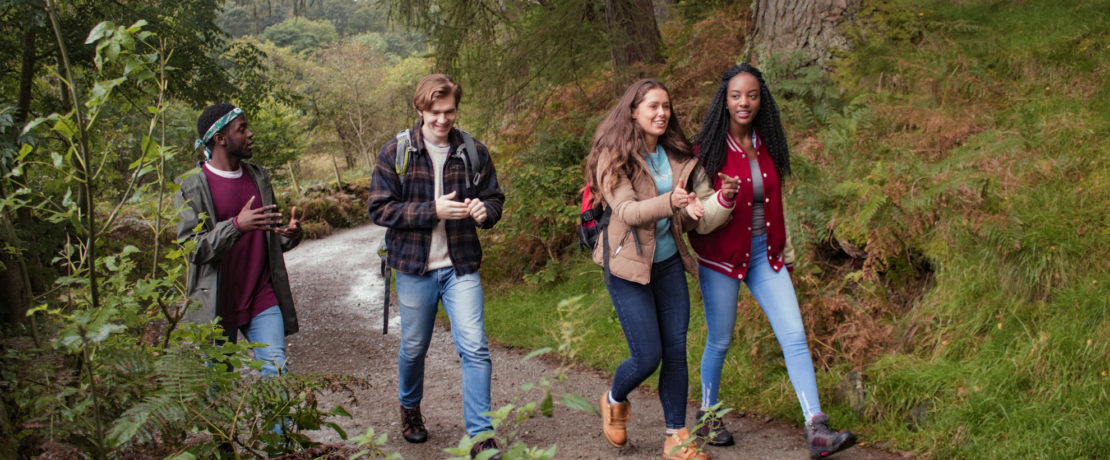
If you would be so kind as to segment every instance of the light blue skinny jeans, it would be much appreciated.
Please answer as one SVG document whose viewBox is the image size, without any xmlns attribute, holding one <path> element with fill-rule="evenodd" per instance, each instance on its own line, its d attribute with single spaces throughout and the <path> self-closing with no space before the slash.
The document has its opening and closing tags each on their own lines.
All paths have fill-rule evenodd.
<svg viewBox="0 0 1110 460">
<path fill-rule="evenodd" d="M 767 247 L 766 234 L 752 237 L 752 248 L 748 270 L 744 282 L 765 313 L 783 352 L 786 367 L 806 421 L 821 413 L 814 370 L 799 307 L 789 272 L 784 268 L 777 272 L 772 269 L 767 259 Z M 722 367 L 735 327 L 740 280 L 699 265 L 699 283 L 703 298 L 708 335 L 701 362 L 702 398 L 702 409 L 717 405 Z"/>
<path fill-rule="evenodd" d="M 492 366 L 483 324 L 484 306 L 483 291 L 478 273 L 457 276 L 453 267 L 430 270 L 422 276 L 396 272 L 396 283 L 401 321 L 401 344 L 398 356 L 399 396 L 401 405 L 407 408 L 419 407 L 423 393 L 425 359 L 434 327 L 437 305 L 441 302 L 451 322 L 451 334 L 458 354 L 461 360 L 462 378 L 463 413 L 467 434 L 471 436 L 493 429 L 490 417 L 482 414 L 491 410 L 490 382 Z"/>
<path fill-rule="evenodd" d="M 271 377 L 286 372 L 286 349 L 284 323 L 280 306 L 275 305 L 255 315 L 246 325 L 241 326 L 239 330 L 250 343 L 261 343 L 265 346 L 253 349 L 254 359 L 265 362 L 260 372 L 263 377 Z"/>
</svg>

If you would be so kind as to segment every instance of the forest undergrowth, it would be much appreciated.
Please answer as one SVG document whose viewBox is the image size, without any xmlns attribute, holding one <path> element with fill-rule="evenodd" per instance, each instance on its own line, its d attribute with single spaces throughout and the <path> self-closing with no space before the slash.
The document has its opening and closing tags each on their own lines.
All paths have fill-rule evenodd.
<svg viewBox="0 0 1110 460">
<path fill-rule="evenodd" d="M 1108 223 L 1103 204 L 1110 200 L 1110 167 L 1099 141 L 1110 133 L 1110 14 L 1096 2 L 928 2 L 870 1 L 845 31 L 858 47 L 838 54 L 829 73 L 797 66 L 789 56 L 761 63 L 788 125 L 795 175 L 787 182 L 788 218 L 800 259 L 794 276 L 819 377 L 823 408 L 843 427 L 862 433 L 867 442 L 941 458 L 1035 457 L 1040 458 L 1100 458 L 1110 446 L 1104 414 L 1110 411 L 1110 354 Z M 495 340 L 535 347 L 544 343 L 527 337 L 533 328 L 509 319 L 543 309 L 552 299 L 575 292 L 588 293 L 591 333 L 586 335 L 587 363 L 612 370 L 623 356 L 623 340 L 596 267 L 567 242 L 568 251 L 525 276 L 531 286 L 494 296 L 489 329 Z M 798 407 L 771 329 L 753 298 L 742 293 L 737 334 L 722 377 L 722 398 L 728 406 L 799 423 Z M 689 136 L 698 125 L 716 77 L 730 63 L 699 61 L 704 43 L 727 43 L 743 21 L 718 27 L 717 18 L 674 30 L 669 65 L 658 73 L 670 85 Z M 705 339 L 696 283 L 690 284 L 694 307 L 689 345 L 690 368 L 696 368 Z M 571 132 L 583 157 L 590 133 L 588 115 Z M 565 206 L 572 208 L 575 190 L 567 186 Z"/>
</svg>

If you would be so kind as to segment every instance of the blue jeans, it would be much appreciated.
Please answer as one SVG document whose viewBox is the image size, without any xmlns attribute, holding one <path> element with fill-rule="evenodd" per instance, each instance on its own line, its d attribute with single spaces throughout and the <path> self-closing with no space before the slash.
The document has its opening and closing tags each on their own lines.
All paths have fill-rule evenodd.
<svg viewBox="0 0 1110 460">
<path fill-rule="evenodd" d="M 643 285 L 613 276 L 608 281 L 607 287 L 629 348 L 630 357 L 621 363 L 616 370 L 610 390 L 613 399 L 620 402 L 626 400 L 628 394 L 650 376 L 661 365 L 658 390 L 667 429 L 679 429 L 685 427 L 688 378 L 686 355 L 686 337 L 689 321 L 690 303 L 684 268 L 679 255 L 651 265 L 651 283 Z"/>
<path fill-rule="evenodd" d="M 491 410 L 490 384 L 492 366 L 483 324 L 484 303 L 482 287 L 478 273 L 457 276 L 453 267 L 431 270 L 422 276 L 396 272 L 396 284 L 401 320 L 401 347 L 398 355 L 399 397 L 401 405 L 408 408 L 418 408 L 423 395 L 424 363 L 434 326 L 437 306 L 440 301 L 451 322 L 451 331 L 456 350 L 461 360 L 462 376 L 463 411 L 467 434 L 471 436 L 492 429 L 490 417 L 482 414 Z"/>
<path fill-rule="evenodd" d="M 275 376 L 286 371 L 286 364 L 285 349 L 286 351 L 284 324 L 280 306 L 274 305 L 253 317 L 248 324 L 241 326 L 239 330 L 249 342 L 265 344 L 264 346 L 252 349 L 256 360 L 265 361 L 260 373 L 264 377 Z M 232 343 L 236 341 L 237 337 L 232 337 Z"/>
<path fill-rule="evenodd" d="M 770 267 L 766 252 L 766 235 L 752 237 L 752 251 L 749 261 L 749 267 L 744 282 L 765 313 L 782 349 L 787 370 L 806 420 L 821 413 L 814 370 L 799 307 L 789 272 L 785 268 L 776 272 Z M 699 265 L 699 281 L 703 298 L 708 335 L 701 363 L 702 395 L 702 408 L 709 408 L 717 403 L 722 366 L 732 337 L 736 320 L 738 296 L 740 281 L 719 272 Z"/>
</svg>

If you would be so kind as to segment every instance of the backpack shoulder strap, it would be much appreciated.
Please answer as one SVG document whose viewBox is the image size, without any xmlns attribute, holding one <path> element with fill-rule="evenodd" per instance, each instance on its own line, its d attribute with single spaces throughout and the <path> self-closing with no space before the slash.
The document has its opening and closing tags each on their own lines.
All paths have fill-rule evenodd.
<svg viewBox="0 0 1110 460">
<path fill-rule="evenodd" d="M 464 140 L 464 147 L 466 151 L 466 157 L 468 164 L 468 168 L 472 173 L 468 179 L 472 182 L 471 185 L 476 186 L 479 184 L 480 180 L 481 171 L 478 154 L 473 137 L 468 133 L 460 128 L 459 130 Z"/>
<path fill-rule="evenodd" d="M 412 145 L 410 130 L 406 129 L 398 132 L 396 136 L 395 164 L 394 168 L 403 187 L 405 173 L 411 154 L 415 149 Z"/>
</svg>

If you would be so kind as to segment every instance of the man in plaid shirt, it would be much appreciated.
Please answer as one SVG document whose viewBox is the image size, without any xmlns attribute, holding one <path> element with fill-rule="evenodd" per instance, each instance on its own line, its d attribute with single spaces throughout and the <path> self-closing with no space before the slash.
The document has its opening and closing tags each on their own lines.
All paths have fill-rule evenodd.
<svg viewBox="0 0 1110 460">
<path fill-rule="evenodd" d="M 398 138 L 394 138 L 381 149 L 374 170 L 368 199 L 370 216 L 377 225 L 386 227 L 387 262 L 396 272 L 396 288 L 400 308 L 402 340 L 398 358 L 399 388 L 403 435 L 407 442 L 419 443 L 427 440 L 427 432 L 419 407 L 422 397 L 424 364 L 439 301 L 450 318 L 452 337 L 461 360 L 464 415 L 467 434 L 473 436 L 493 429 L 489 417 L 482 414 L 491 410 L 490 394 L 491 362 L 483 325 L 484 300 L 478 271 L 482 255 L 476 228 L 491 229 L 501 217 L 504 196 L 499 187 L 492 160 L 486 147 L 475 141 L 478 164 L 468 165 L 463 135 L 454 125 L 463 89 L 446 75 L 434 74 L 423 78 L 417 86 L 412 103 L 421 117 L 410 131 L 409 145 L 413 149 L 404 167 L 398 168 L 396 160 Z M 471 454 L 498 447 L 492 438 L 474 445 Z"/>
</svg>

